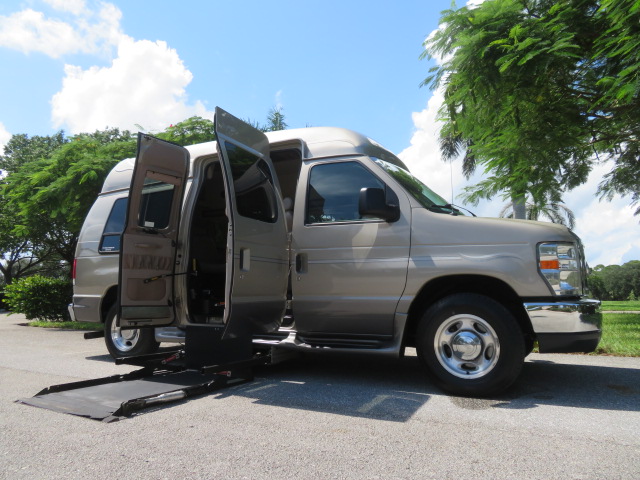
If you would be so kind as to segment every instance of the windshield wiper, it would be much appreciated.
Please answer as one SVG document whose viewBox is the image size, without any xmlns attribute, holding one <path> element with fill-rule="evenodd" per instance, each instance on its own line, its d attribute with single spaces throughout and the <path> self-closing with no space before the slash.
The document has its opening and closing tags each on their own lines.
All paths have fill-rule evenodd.
<svg viewBox="0 0 640 480">
<path fill-rule="evenodd" d="M 474 213 L 467 209 L 453 204 L 447 203 L 449 204 L 439 205 L 435 204 L 428 207 L 428 209 L 437 208 L 441 209 L 442 210 L 446 209 L 451 211 L 450 215 L 457 215 L 461 213 L 463 213 L 459 210 L 463 210 L 467 212 L 474 217 L 477 217 Z"/>
</svg>

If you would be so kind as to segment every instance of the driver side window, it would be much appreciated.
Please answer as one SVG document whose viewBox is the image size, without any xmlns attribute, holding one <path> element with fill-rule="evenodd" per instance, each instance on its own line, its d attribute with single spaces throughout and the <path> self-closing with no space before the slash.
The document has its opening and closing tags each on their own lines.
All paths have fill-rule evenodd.
<svg viewBox="0 0 640 480">
<path fill-rule="evenodd" d="M 363 218 L 359 212 L 359 197 L 361 188 L 378 188 L 385 189 L 385 184 L 358 162 L 343 162 L 317 165 L 311 169 L 307 194 L 305 224 L 344 222 L 371 220 L 371 217 Z"/>
</svg>

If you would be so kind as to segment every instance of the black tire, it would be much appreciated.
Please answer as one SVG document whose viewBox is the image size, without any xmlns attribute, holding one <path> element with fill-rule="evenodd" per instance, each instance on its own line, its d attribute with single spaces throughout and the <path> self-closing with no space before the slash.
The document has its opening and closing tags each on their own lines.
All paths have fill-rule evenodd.
<svg viewBox="0 0 640 480">
<path fill-rule="evenodd" d="M 490 298 L 481 295 L 470 294 L 455 294 L 442 299 L 427 309 L 418 325 L 416 343 L 419 358 L 426 367 L 439 387 L 456 395 L 469 396 L 486 396 L 500 394 L 513 383 L 521 371 L 525 353 L 524 336 L 514 316 L 502 305 Z"/>
<path fill-rule="evenodd" d="M 524 339 L 525 349 L 525 357 L 526 357 L 532 353 L 535 347 L 535 341 L 532 335 L 525 335 Z"/>
<path fill-rule="evenodd" d="M 149 328 L 125 330 L 121 330 L 116 326 L 117 308 L 114 304 L 109 310 L 104 324 L 105 342 L 107 348 L 112 357 L 117 358 L 147 354 L 156 352 L 159 348 L 159 344 L 155 339 L 154 328 Z"/>
</svg>

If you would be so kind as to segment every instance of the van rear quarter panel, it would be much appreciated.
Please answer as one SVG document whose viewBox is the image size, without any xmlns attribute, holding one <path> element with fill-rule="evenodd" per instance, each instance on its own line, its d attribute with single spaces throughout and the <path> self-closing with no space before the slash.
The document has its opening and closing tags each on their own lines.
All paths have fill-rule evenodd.
<svg viewBox="0 0 640 480">
<path fill-rule="evenodd" d="M 99 246 L 106 221 L 115 201 L 119 198 L 127 197 L 126 192 L 116 192 L 100 195 L 90 210 L 82 228 L 76 252 L 76 273 L 73 302 L 75 315 L 78 321 L 101 322 L 101 306 L 102 300 L 108 290 L 118 282 L 119 257 L 118 253 L 99 253 Z"/>
</svg>

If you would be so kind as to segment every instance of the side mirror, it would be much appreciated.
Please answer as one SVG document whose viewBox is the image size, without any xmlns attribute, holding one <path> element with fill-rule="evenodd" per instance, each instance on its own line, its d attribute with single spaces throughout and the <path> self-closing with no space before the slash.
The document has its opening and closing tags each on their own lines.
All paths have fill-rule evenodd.
<svg viewBox="0 0 640 480">
<path fill-rule="evenodd" d="M 360 190 L 359 201 L 359 212 L 360 216 L 372 216 L 380 218 L 388 222 L 396 222 L 400 217 L 400 210 L 399 205 L 387 204 L 386 199 L 385 190 L 380 188 L 363 188 Z"/>
</svg>

